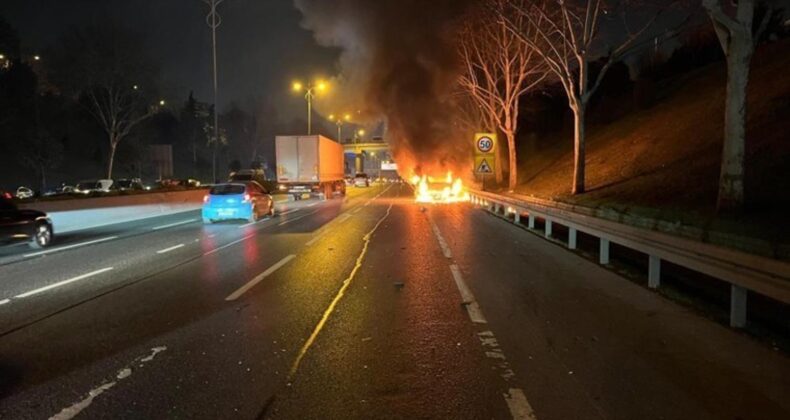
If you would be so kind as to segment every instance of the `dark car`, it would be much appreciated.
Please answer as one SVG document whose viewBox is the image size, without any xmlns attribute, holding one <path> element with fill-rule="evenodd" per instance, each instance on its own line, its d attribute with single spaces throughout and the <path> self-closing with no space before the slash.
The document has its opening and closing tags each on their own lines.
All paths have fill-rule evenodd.
<svg viewBox="0 0 790 420">
<path fill-rule="evenodd" d="M 5 244 L 19 242 L 28 242 L 31 247 L 36 248 L 42 248 L 50 245 L 54 236 L 52 223 L 45 213 L 36 210 L 20 209 L 10 200 L 0 195 L 0 243 Z"/>
</svg>

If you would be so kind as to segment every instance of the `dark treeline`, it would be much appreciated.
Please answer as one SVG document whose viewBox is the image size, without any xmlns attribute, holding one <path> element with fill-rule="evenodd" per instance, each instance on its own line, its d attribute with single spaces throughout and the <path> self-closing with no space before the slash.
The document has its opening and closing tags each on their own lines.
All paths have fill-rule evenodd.
<svg viewBox="0 0 790 420">
<path fill-rule="evenodd" d="M 213 106 L 190 93 L 187 97 L 167 97 L 167 86 L 161 86 L 157 64 L 145 52 L 145 37 L 117 25 L 71 28 L 64 33 L 57 44 L 36 55 L 25 51 L 15 29 L 0 16 L 0 163 L 0 189 L 10 190 L 22 184 L 41 191 L 86 179 L 135 177 L 150 181 L 159 178 L 158 168 L 151 160 L 150 145 L 171 145 L 173 155 L 173 176 L 179 178 L 196 178 L 205 182 L 213 179 L 215 158 L 217 179 L 224 179 L 230 169 L 259 167 L 271 173 L 274 168 L 274 137 L 276 133 L 298 132 L 303 122 L 280 123 L 275 107 L 264 98 L 250 99 L 240 104 L 234 103 L 222 109 L 219 117 L 220 139 L 213 139 Z"/>
</svg>

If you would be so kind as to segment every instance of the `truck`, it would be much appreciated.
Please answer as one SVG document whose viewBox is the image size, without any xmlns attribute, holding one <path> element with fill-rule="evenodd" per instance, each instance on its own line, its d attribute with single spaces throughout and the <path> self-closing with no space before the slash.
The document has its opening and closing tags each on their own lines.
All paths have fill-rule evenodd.
<svg viewBox="0 0 790 420">
<path fill-rule="evenodd" d="M 275 136 L 275 147 L 278 190 L 294 195 L 294 199 L 299 200 L 306 194 L 323 196 L 329 198 L 336 194 L 345 195 L 343 146 L 332 140 L 320 135 L 300 135 L 296 136 Z"/>
</svg>

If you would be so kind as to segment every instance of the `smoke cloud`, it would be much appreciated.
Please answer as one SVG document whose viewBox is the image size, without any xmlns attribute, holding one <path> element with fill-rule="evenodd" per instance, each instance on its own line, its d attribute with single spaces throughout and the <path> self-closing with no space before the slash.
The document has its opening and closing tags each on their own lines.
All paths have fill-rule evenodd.
<svg viewBox="0 0 790 420">
<path fill-rule="evenodd" d="M 312 31 L 319 44 L 343 49 L 338 65 L 340 73 L 333 83 L 341 89 L 332 96 L 331 103 L 332 108 L 361 110 L 363 116 L 371 120 L 383 117 L 387 125 L 387 136 L 402 173 L 411 169 L 430 171 L 457 169 L 468 153 L 468 144 L 454 124 L 448 103 L 459 71 L 454 41 L 454 33 L 464 12 L 473 4 L 475 0 L 294 0 L 295 5 L 304 15 L 303 26 Z"/>
</svg>

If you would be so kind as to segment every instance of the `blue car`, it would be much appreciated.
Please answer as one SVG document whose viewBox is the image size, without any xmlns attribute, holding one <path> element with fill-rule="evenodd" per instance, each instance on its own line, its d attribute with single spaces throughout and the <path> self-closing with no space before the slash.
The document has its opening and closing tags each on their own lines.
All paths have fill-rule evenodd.
<svg viewBox="0 0 790 420">
<path fill-rule="evenodd" d="M 275 212 L 273 199 L 267 190 L 255 181 L 239 182 L 220 184 L 213 186 L 205 197 L 202 212 L 203 223 L 211 223 L 223 220 L 243 220 L 254 222 L 267 215 L 272 217 Z"/>
</svg>

